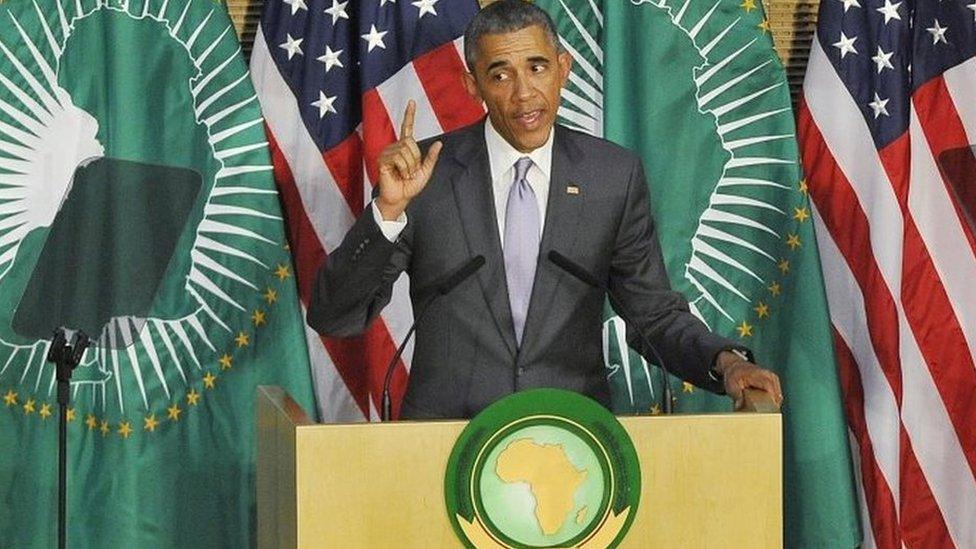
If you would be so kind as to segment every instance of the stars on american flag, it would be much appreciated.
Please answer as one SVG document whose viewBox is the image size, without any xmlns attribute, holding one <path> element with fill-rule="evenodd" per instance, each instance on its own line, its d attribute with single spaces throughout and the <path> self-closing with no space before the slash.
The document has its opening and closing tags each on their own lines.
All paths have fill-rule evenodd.
<svg viewBox="0 0 976 549">
<path fill-rule="evenodd" d="M 911 97 L 916 90 L 935 76 L 976 54 L 976 0 L 943 0 L 924 2 L 914 2 L 906 0 L 822 0 L 820 18 L 824 23 L 818 30 L 820 44 L 861 111 L 879 148 L 891 143 L 907 130 L 910 119 Z"/>
<path fill-rule="evenodd" d="M 344 68 L 344 66 L 340 59 L 340 56 L 343 52 L 343 50 L 333 51 L 329 45 L 326 45 L 326 50 L 325 54 L 317 58 L 317 60 L 325 64 L 325 72 L 327 73 L 334 67 Z"/>
<path fill-rule="evenodd" d="M 880 74 L 885 68 L 890 69 L 894 68 L 890 60 L 894 53 L 894 51 L 885 53 L 879 44 L 877 55 L 871 58 L 877 65 L 877 73 Z"/>
<path fill-rule="evenodd" d="M 439 0 L 419 0 L 411 3 L 411 4 L 419 9 L 419 13 L 418 18 L 422 18 L 426 14 L 430 14 L 436 16 L 437 13 L 434 7 Z"/>
<path fill-rule="evenodd" d="M 932 27 L 926 29 L 926 31 L 932 35 L 933 39 L 933 46 L 940 42 L 948 44 L 945 36 L 948 29 L 948 27 L 941 27 L 938 19 L 935 19 Z"/>
<path fill-rule="evenodd" d="M 884 24 L 887 26 L 889 22 L 893 19 L 901 20 L 901 17 L 898 11 L 898 9 L 902 2 L 898 2 L 893 4 L 888 0 L 884 0 L 884 6 L 875 10 L 884 16 Z"/>
<path fill-rule="evenodd" d="M 328 113 L 338 113 L 334 106 L 337 96 L 327 97 L 324 92 L 320 91 L 319 94 L 319 99 L 311 104 L 319 109 L 319 117 L 322 118 Z"/>
<path fill-rule="evenodd" d="M 880 115 L 890 116 L 886 106 L 891 99 L 881 99 L 876 91 L 874 97 L 874 101 L 870 102 L 869 105 L 874 112 L 874 116 L 876 120 Z"/>
<path fill-rule="evenodd" d="M 308 10 L 305 0 L 283 0 L 283 2 L 291 7 L 291 14 L 294 15 L 300 10 Z"/>
<path fill-rule="evenodd" d="M 354 143 L 346 140 L 364 123 L 363 112 L 372 109 L 379 96 L 378 90 L 364 97 L 365 93 L 391 77 L 411 61 L 463 33 L 465 22 L 478 10 L 478 2 L 471 0 L 264 0 L 266 24 L 261 27 L 269 52 L 281 75 L 297 97 L 300 115 L 316 146 L 324 151 L 344 143 Z"/>
<path fill-rule="evenodd" d="M 296 39 L 291 36 L 291 34 L 287 34 L 286 42 L 279 45 L 279 48 L 284 49 L 288 54 L 288 59 L 291 60 L 296 55 L 304 55 L 304 54 L 300 46 L 304 39 L 300 38 Z"/>
<path fill-rule="evenodd" d="M 326 9 L 324 12 L 332 17 L 332 24 L 335 25 L 340 18 L 347 19 L 348 21 L 349 17 L 346 8 L 348 1 L 340 2 L 337 0 L 332 0 L 332 4 L 331 7 Z"/>
<path fill-rule="evenodd" d="M 857 54 L 858 53 L 854 46 L 854 43 L 857 39 L 857 35 L 850 38 L 847 37 L 844 32 L 840 32 L 840 40 L 832 45 L 838 48 L 842 59 L 849 53 Z"/>
<path fill-rule="evenodd" d="M 375 24 L 371 24 L 369 33 L 361 35 L 360 37 L 368 42 L 368 48 L 367 52 L 372 52 L 377 47 L 384 49 L 386 48 L 383 38 L 389 31 L 378 31 Z"/>
<path fill-rule="evenodd" d="M 333 95 L 332 97 L 326 97 L 324 92 L 319 91 L 319 100 L 311 102 L 313 107 L 318 107 L 319 111 L 319 118 L 325 118 L 325 115 L 329 113 L 338 113 L 334 105 L 337 96 Z"/>
</svg>

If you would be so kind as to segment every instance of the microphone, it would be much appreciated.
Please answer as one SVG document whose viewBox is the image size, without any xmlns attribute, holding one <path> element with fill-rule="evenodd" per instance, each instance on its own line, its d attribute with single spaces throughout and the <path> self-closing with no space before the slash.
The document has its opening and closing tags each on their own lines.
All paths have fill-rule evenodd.
<svg viewBox="0 0 976 549">
<path fill-rule="evenodd" d="M 457 286 L 476 272 L 485 264 L 486 261 L 483 255 L 478 255 L 468 261 L 453 273 L 436 286 L 436 292 L 440 295 L 445 295 L 451 292 Z"/>
<path fill-rule="evenodd" d="M 382 400 L 381 421 L 386 422 L 390 420 L 392 413 L 392 406 L 390 388 L 396 363 L 400 358 L 408 342 L 415 332 L 416 328 L 425 316 L 433 302 L 439 297 L 449 293 L 480 269 L 486 261 L 483 255 L 477 255 L 466 262 L 457 270 L 443 278 L 441 282 L 435 284 L 434 289 L 435 293 L 422 307 L 420 311 L 416 316 L 407 334 L 397 349 L 387 368 L 383 389 Z"/>
<path fill-rule="evenodd" d="M 547 256 L 550 261 L 574 277 L 588 285 L 600 289 L 606 293 L 612 306 L 623 318 L 626 324 L 637 325 L 632 322 L 634 317 L 626 306 L 618 300 L 606 283 L 599 279 L 583 267 L 557 251 L 551 250 Z M 656 360 L 662 371 L 663 379 L 663 403 L 662 410 L 665 415 L 673 413 L 672 393 L 669 381 L 669 373 L 664 361 L 654 346 L 638 327 L 637 332 L 645 349 L 649 351 Z"/>
</svg>

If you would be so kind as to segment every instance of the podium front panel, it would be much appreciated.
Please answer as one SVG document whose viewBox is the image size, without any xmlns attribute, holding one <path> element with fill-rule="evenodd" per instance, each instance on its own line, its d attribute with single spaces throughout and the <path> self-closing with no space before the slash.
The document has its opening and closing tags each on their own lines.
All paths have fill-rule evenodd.
<svg viewBox="0 0 976 549">
<path fill-rule="evenodd" d="M 444 498 L 444 474 L 453 445 L 467 423 L 455 421 L 330 425 L 292 424 L 290 434 L 271 436 L 274 429 L 287 428 L 288 421 L 259 420 L 260 436 L 278 442 L 262 446 L 275 454 L 259 456 L 259 545 L 263 547 L 318 547 L 419 548 L 460 546 L 448 520 Z M 621 547 L 782 547 L 782 486 L 781 417 L 776 414 L 727 414 L 619 418 L 631 437 L 641 460 L 642 492 L 636 518 Z M 281 408 L 262 406 L 260 414 L 282 414 Z"/>
</svg>

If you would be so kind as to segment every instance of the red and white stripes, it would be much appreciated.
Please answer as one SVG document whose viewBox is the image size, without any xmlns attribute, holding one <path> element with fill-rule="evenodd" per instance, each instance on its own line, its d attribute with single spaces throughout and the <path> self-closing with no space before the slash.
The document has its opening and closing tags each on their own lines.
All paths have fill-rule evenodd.
<svg viewBox="0 0 976 549">
<path fill-rule="evenodd" d="M 818 43 L 814 39 L 799 118 L 801 147 L 818 229 L 818 238 L 858 478 L 860 497 L 870 523 L 865 525 L 865 546 L 898 547 L 902 545 L 934 547 L 976 546 L 976 254 L 972 235 L 936 161 L 942 152 L 976 143 L 976 106 L 972 105 L 976 83 L 976 61 L 971 60 L 922 86 L 913 96 L 909 131 L 878 152 L 862 115 Z"/>
<path fill-rule="evenodd" d="M 463 65 L 460 40 L 446 44 L 419 57 L 376 88 L 362 95 L 363 121 L 358 129 L 338 146 L 321 153 L 302 122 L 296 99 L 279 73 L 259 27 L 251 59 L 251 71 L 266 120 L 276 176 L 288 225 L 288 232 L 304 312 L 308 303 L 315 274 L 330 252 L 336 248 L 366 204 L 377 179 L 376 160 L 381 150 L 395 139 L 408 99 L 418 102 L 415 133 L 418 140 L 469 124 L 483 116 L 483 108 L 468 96 L 462 84 Z M 374 324 L 361 337 L 340 339 L 321 337 L 309 328 L 307 332 L 320 415 L 325 422 L 368 420 L 377 417 L 385 368 L 412 321 L 408 278 L 402 275 L 395 285 L 392 300 Z M 393 398 L 395 414 L 406 387 L 412 349 L 409 345 L 394 376 Z"/>
</svg>

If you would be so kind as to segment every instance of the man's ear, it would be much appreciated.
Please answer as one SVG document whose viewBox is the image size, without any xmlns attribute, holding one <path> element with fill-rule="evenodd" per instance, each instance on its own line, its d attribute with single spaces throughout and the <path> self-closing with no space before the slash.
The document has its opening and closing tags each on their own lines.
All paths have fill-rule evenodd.
<svg viewBox="0 0 976 549">
<path fill-rule="evenodd" d="M 469 72 L 465 72 L 462 78 L 464 86 L 471 97 L 477 101 L 481 102 L 482 100 L 475 78 L 473 74 Z"/>
<path fill-rule="evenodd" d="M 559 68 L 562 84 L 565 85 L 571 70 L 572 64 L 572 58 L 570 54 L 565 51 L 557 55 L 557 61 Z"/>
</svg>

